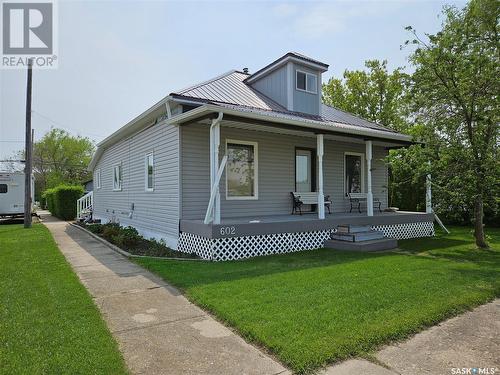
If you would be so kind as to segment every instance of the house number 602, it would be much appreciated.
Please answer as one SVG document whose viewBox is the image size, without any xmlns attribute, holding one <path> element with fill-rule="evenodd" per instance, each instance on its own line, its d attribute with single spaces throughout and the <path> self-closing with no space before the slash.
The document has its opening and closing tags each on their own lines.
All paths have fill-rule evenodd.
<svg viewBox="0 0 500 375">
<path fill-rule="evenodd" d="M 232 227 L 221 227 L 220 229 L 220 233 L 222 236 L 233 235 L 235 234 L 236 230 L 234 226 L 230 226 Z"/>
</svg>

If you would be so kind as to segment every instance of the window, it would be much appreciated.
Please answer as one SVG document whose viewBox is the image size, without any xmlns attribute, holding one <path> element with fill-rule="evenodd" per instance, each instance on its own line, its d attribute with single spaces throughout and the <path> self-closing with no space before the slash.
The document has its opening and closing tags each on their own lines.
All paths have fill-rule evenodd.
<svg viewBox="0 0 500 375">
<path fill-rule="evenodd" d="M 257 157 L 257 143 L 252 142 L 234 141 L 227 140 L 226 149 L 228 157 L 226 169 L 226 199 L 258 199 L 257 185 L 257 172 L 258 168 Z"/>
<path fill-rule="evenodd" d="M 8 192 L 8 185 L 6 184 L 0 184 L 0 194 L 4 194 Z"/>
<path fill-rule="evenodd" d="M 145 158 L 145 190 L 148 191 L 153 191 L 154 185 L 154 166 L 153 153 L 148 153 Z"/>
<path fill-rule="evenodd" d="M 96 189 L 100 189 L 101 187 L 101 169 L 97 169 L 95 172 L 94 180 Z"/>
<path fill-rule="evenodd" d="M 304 72 L 297 70 L 296 73 L 296 89 L 298 90 L 305 91 L 310 93 L 317 94 L 317 75 L 309 73 Z"/>
<path fill-rule="evenodd" d="M 349 193 L 360 193 L 364 192 L 364 154 L 356 153 L 345 153 L 344 170 L 345 185 L 344 190 L 346 195 Z"/>
<path fill-rule="evenodd" d="M 115 165 L 113 171 L 113 190 L 117 191 L 122 190 L 122 183 L 123 179 L 122 170 L 122 166 L 120 163 L 119 165 Z"/>
</svg>

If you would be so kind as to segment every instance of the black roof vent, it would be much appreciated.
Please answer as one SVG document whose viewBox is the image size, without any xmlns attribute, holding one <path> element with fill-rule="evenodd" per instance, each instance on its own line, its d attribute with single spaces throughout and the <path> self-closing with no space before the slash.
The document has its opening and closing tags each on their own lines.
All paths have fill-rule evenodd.
<svg viewBox="0 0 500 375">
<path fill-rule="evenodd" d="M 243 67 L 243 71 L 246 75 L 247 74 L 249 73 L 249 69 L 245 67 L 244 69 Z"/>
</svg>

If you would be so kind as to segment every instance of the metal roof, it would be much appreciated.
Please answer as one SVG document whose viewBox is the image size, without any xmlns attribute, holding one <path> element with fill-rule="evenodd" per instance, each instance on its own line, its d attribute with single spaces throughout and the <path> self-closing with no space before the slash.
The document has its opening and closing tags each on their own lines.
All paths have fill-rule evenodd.
<svg viewBox="0 0 500 375">
<path fill-rule="evenodd" d="M 289 52 L 284 55 L 250 75 L 245 79 L 248 81 L 255 81 L 261 76 L 263 72 L 273 70 L 283 65 L 288 61 L 295 61 L 300 63 L 304 63 L 307 65 L 311 65 L 317 68 L 322 71 L 326 71 L 328 69 L 329 65 L 301 54 L 294 52 Z"/>
<path fill-rule="evenodd" d="M 102 154 L 103 150 L 123 138 L 137 132 L 154 123 L 159 117 L 164 115 L 169 101 L 184 100 L 195 104 L 198 108 L 189 111 L 175 116 L 168 121 L 174 123 L 182 118 L 195 116 L 208 111 L 217 111 L 252 118 L 259 118 L 264 121 L 271 121 L 318 129 L 360 136 L 379 138 L 406 144 L 413 143 L 410 136 L 399 133 L 391 129 L 324 104 L 321 107 L 321 115 L 315 115 L 290 111 L 262 93 L 250 86 L 249 81 L 259 79 L 258 75 L 266 74 L 265 69 L 275 69 L 277 64 L 298 60 L 315 66 L 320 70 L 326 70 L 328 65 L 295 52 L 290 52 L 251 75 L 237 70 L 233 70 L 206 81 L 170 94 L 132 120 L 99 143 L 97 148 L 89 165 L 89 171 L 93 168 Z"/>
<path fill-rule="evenodd" d="M 243 105 L 263 109 L 271 110 L 286 111 L 286 109 L 263 94 L 254 89 L 250 86 L 245 84 L 243 80 L 249 75 L 238 71 L 234 70 L 226 73 L 213 79 L 180 91 L 175 94 L 191 98 L 207 100 L 213 102 L 219 102 Z"/>
<path fill-rule="evenodd" d="M 276 115 L 298 119 L 308 119 L 328 123 L 333 122 L 388 132 L 394 132 L 393 130 L 376 123 L 361 118 L 352 114 L 324 104 L 321 107 L 321 115 L 315 115 L 299 112 L 289 111 L 285 108 L 244 82 L 249 75 L 239 71 L 233 70 L 212 79 L 171 94 L 174 97 L 180 97 L 205 103 L 226 105 L 234 109 L 240 108 L 246 111 L 253 109 L 273 112 Z"/>
</svg>

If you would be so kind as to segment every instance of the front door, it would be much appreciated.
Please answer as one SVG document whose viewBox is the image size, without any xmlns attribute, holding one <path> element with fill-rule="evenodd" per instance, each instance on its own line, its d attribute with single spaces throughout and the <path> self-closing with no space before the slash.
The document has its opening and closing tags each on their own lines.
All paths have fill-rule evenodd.
<svg viewBox="0 0 500 375">
<path fill-rule="evenodd" d="M 315 151 L 311 149 L 305 149 L 297 148 L 295 152 L 295 191 L 300 192 L 311 192 L 315 191 L 316 186 L 315 181 Z M 305 211 L 309 210 L 313 211 L 316 205 L 307 205 L 303 207 L 304 212 Z"/>
<path fill-rule="evenodd" d="M 298 149 L 296 151 L 296 192 L 311 192 L 312 190 L 312 150 Z"/>
</svg>

